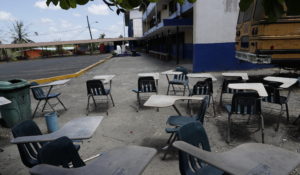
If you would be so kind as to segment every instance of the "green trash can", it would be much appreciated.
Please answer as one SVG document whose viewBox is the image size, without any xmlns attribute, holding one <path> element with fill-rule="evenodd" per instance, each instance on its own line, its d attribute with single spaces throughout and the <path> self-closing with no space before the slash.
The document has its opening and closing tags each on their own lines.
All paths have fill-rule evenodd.
<svg viewBox="0 0 300 175">
<path fill-rule="evenodd" d="M 2 117 L 1 119 L 4 124 L 4 126 L 11 128 L 12 127 L 16 124 L 24 120 L 31 119 L 32 117 L 31 110 L 30 89 L 30 84 L 28 81 L 21 79 L 12 79 L 14 80 L 4 81 L 0 81 L 0 96 L 2 96 L 10 100 L 11 102 L 12 103 L 6 105 L 0 106 L 1 115 Z"/>
</svg>

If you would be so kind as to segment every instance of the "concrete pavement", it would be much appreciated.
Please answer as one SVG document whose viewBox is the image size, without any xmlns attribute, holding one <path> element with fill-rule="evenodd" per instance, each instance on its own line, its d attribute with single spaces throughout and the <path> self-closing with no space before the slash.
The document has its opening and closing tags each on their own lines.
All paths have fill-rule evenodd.
<svg viewBox="0 0 300 175">
<path fill-rule="evenodd" d="M 179 174 L 178 159 L 176 152 L 168 156 L 167 160 L 163 161 L 161 159 L 163 152 L 161 149 L 165 144 L 169 136 L 165 132 L 167 116 L 177 115 L 173 108 L 161 108 L 158 113 L 156 109 L 143 107 L 137 113 L 131 105 L 137 105 L 136 94 L 130 91 L 137 87 L 137 73 L 148 72 L 161 72 L 172 69 L 176 66 L 174 62 L 166 62 L 147 56 L 141 56 L 139 57 L 115 57 L 85 73 L 81 76 L 73 79 L 64 86 L 55 87 L 54 91 L 62 93 L 61 98 L 69 110 L 65 112 L 61 106 L 56 106 L 60 113 L 59 122 L 61 127 L 65 123 L 75 118 L 82 116 L 86 116 L 85 112 L 87 101 L 85 82 L 96 75 L 116 74 L 112 84 L 112 93 L 116 106 L 109 105 L 108 115 L 106 115 L 105 104 L 98 109 L 90 112 L 89 116 L 103 115 L 104 119 L 90 140 L 83 141 L 79 152 L 82 158 L 84 159 L 101 152 L 117 147 L 127 145 L 139 145 L 157 148 L 158 153 L 151 162 L 144 172 L 145 175 L 170 175 Z M 244 127 L 239 127 L 239 122 L 233 129 L 232 142 L 229 144 L 225 143 L 227 115 L 221 107 L 217 107 L 217 118 L 212 117 L 214 112 L 210 106 L 205 121 L 205 126 L 210 142 L 213 151 L 218 152 L 225 151 L 240 144 L 248 142 L 260 142 L 260 132 L 250 132 Z M 265 142 L 288 149 L 296 153 L 299 148 L 299 143 L 297 133 L 297 127 L 286 123 L 283 118 L 278 133 L 274 131 L 276 117 L 279 112 L 279 106 L 265 105 L 263 107 L 268 107 L 264 115 L 266 120 Z M 16 145 L 12 145 L 8 143 L 10 135 L 8 129 L 1 129 L 1 145 L 6 150 L 0 154 L 0 173 L 4 175 L 9 174 L 19 175 L 20 174 L 28 174 L 28 168 L 22 164 Z M 290 110 L 291 122 L 300 114 L 299 104 L 300 99 L 299 95 L 292 95 L 290 103 Z M 214 99 L 218 103 L 221 81 L 221 72 L 211 72 L 219 80 L 214 83 Z M 167 81 L 165 76 L 161 75 L 159 82 L 159 94 L 165 94 L 167 89 Z M 268 75 L 274 73 L 277 69 L 265 69 L 261 70 L 246 71 L 251 75 L 263 74 Z M 45 121 L 43 114 L 39 113 L 37 118 L 33 119 L 38 123 L 43 132 L 47 132 Z M 186 103 L 182 101 L 178 101 L 177 106 L 182 113 L 186 114 Z M 182 65 L 191 70 L 192 65 L 187 63 Z M 32 108 L 35 109 L 36 101 L 32 98 Z M 299 94 L 299 90 L 295 89 L 292 94 Z M 190 85 L 192 86 L 196 80 L 192 79 Z M 94 109 L 93 104 L 90 109 Z"/>
</svg>

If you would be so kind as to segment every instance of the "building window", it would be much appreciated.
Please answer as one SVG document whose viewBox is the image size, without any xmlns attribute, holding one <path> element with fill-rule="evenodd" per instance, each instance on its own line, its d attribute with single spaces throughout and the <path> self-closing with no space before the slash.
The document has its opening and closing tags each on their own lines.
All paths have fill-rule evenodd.
<svg viewBox="0 0 300 175">
<path fill-rule="evenodd" d="M 159 24 L 161 21 L 161 13 L 160 10 L 157 14 L 157 23 L 155 24 Z"/>
<path fill-rule="evenodd" d="M 154 27 L 156 22 L 155 23 L 156 20 L 154 15 L 150 21 L 150 28 Z"/>
<path fill-rule="evenodd" d="M 173 0 L 169 3 L 169 15 L 171 15 L 175 12 L 177 11 L 177 2 Z"/>
</svg>

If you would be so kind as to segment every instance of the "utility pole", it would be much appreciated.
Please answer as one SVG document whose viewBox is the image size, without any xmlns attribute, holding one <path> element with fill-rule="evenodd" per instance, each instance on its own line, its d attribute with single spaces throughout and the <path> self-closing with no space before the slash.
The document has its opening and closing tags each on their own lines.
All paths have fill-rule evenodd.
<svg viewBox="0 0 300 175">
<path fill-rule="evenodd" d="M 89 20 L 88 16 L 86 16 L 87 18 L 87 22 L 90 35 L 91 40 L 93 40 L 91 31 L 90 26 Z M 91 48 L 90 53 L 92 56 L 93 52 L 93 45 L 91 42 L 90 46 Z"/>
<path fill-rule="evenodd" d="M 126 26 L 125 21 L 125 13 L 122 14 L 124 14 L 123 17 L 123 24 L 124 22 L 123 31 L 124 29 L 123 34 L 123 40 L 121 49 L 124 54 L 125 52 L 125 40 L 124 42 L 125 38 L 125 24 Z M 124 47 L 124 52 L 123 50 Z"/>
</svg>

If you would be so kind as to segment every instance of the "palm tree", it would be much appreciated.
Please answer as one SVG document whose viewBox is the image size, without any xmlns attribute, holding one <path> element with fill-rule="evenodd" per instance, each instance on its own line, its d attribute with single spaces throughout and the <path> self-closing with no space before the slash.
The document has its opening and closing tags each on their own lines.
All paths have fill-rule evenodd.
<svg viewBox="0 0 300 175">
<path fill-rule="evenodd" d="M 13 28 L 11 29 L 10 30 L 12 36 L 10 37 L 13 39 L 12 44 L 28 43 L 33 42 L 33 41 L 28 38 L 29 33 L 28 33 L 27 29 L 24 25 L 22 21 L 15 21 L 15 23 L 13 23 Z"/>
<path fill-rule="evenodd" d="M 105 33 L 101 33 L 103 34 L 100 34 L 99 39 L 104 39 L 105 37 Z"/>
</svg>

